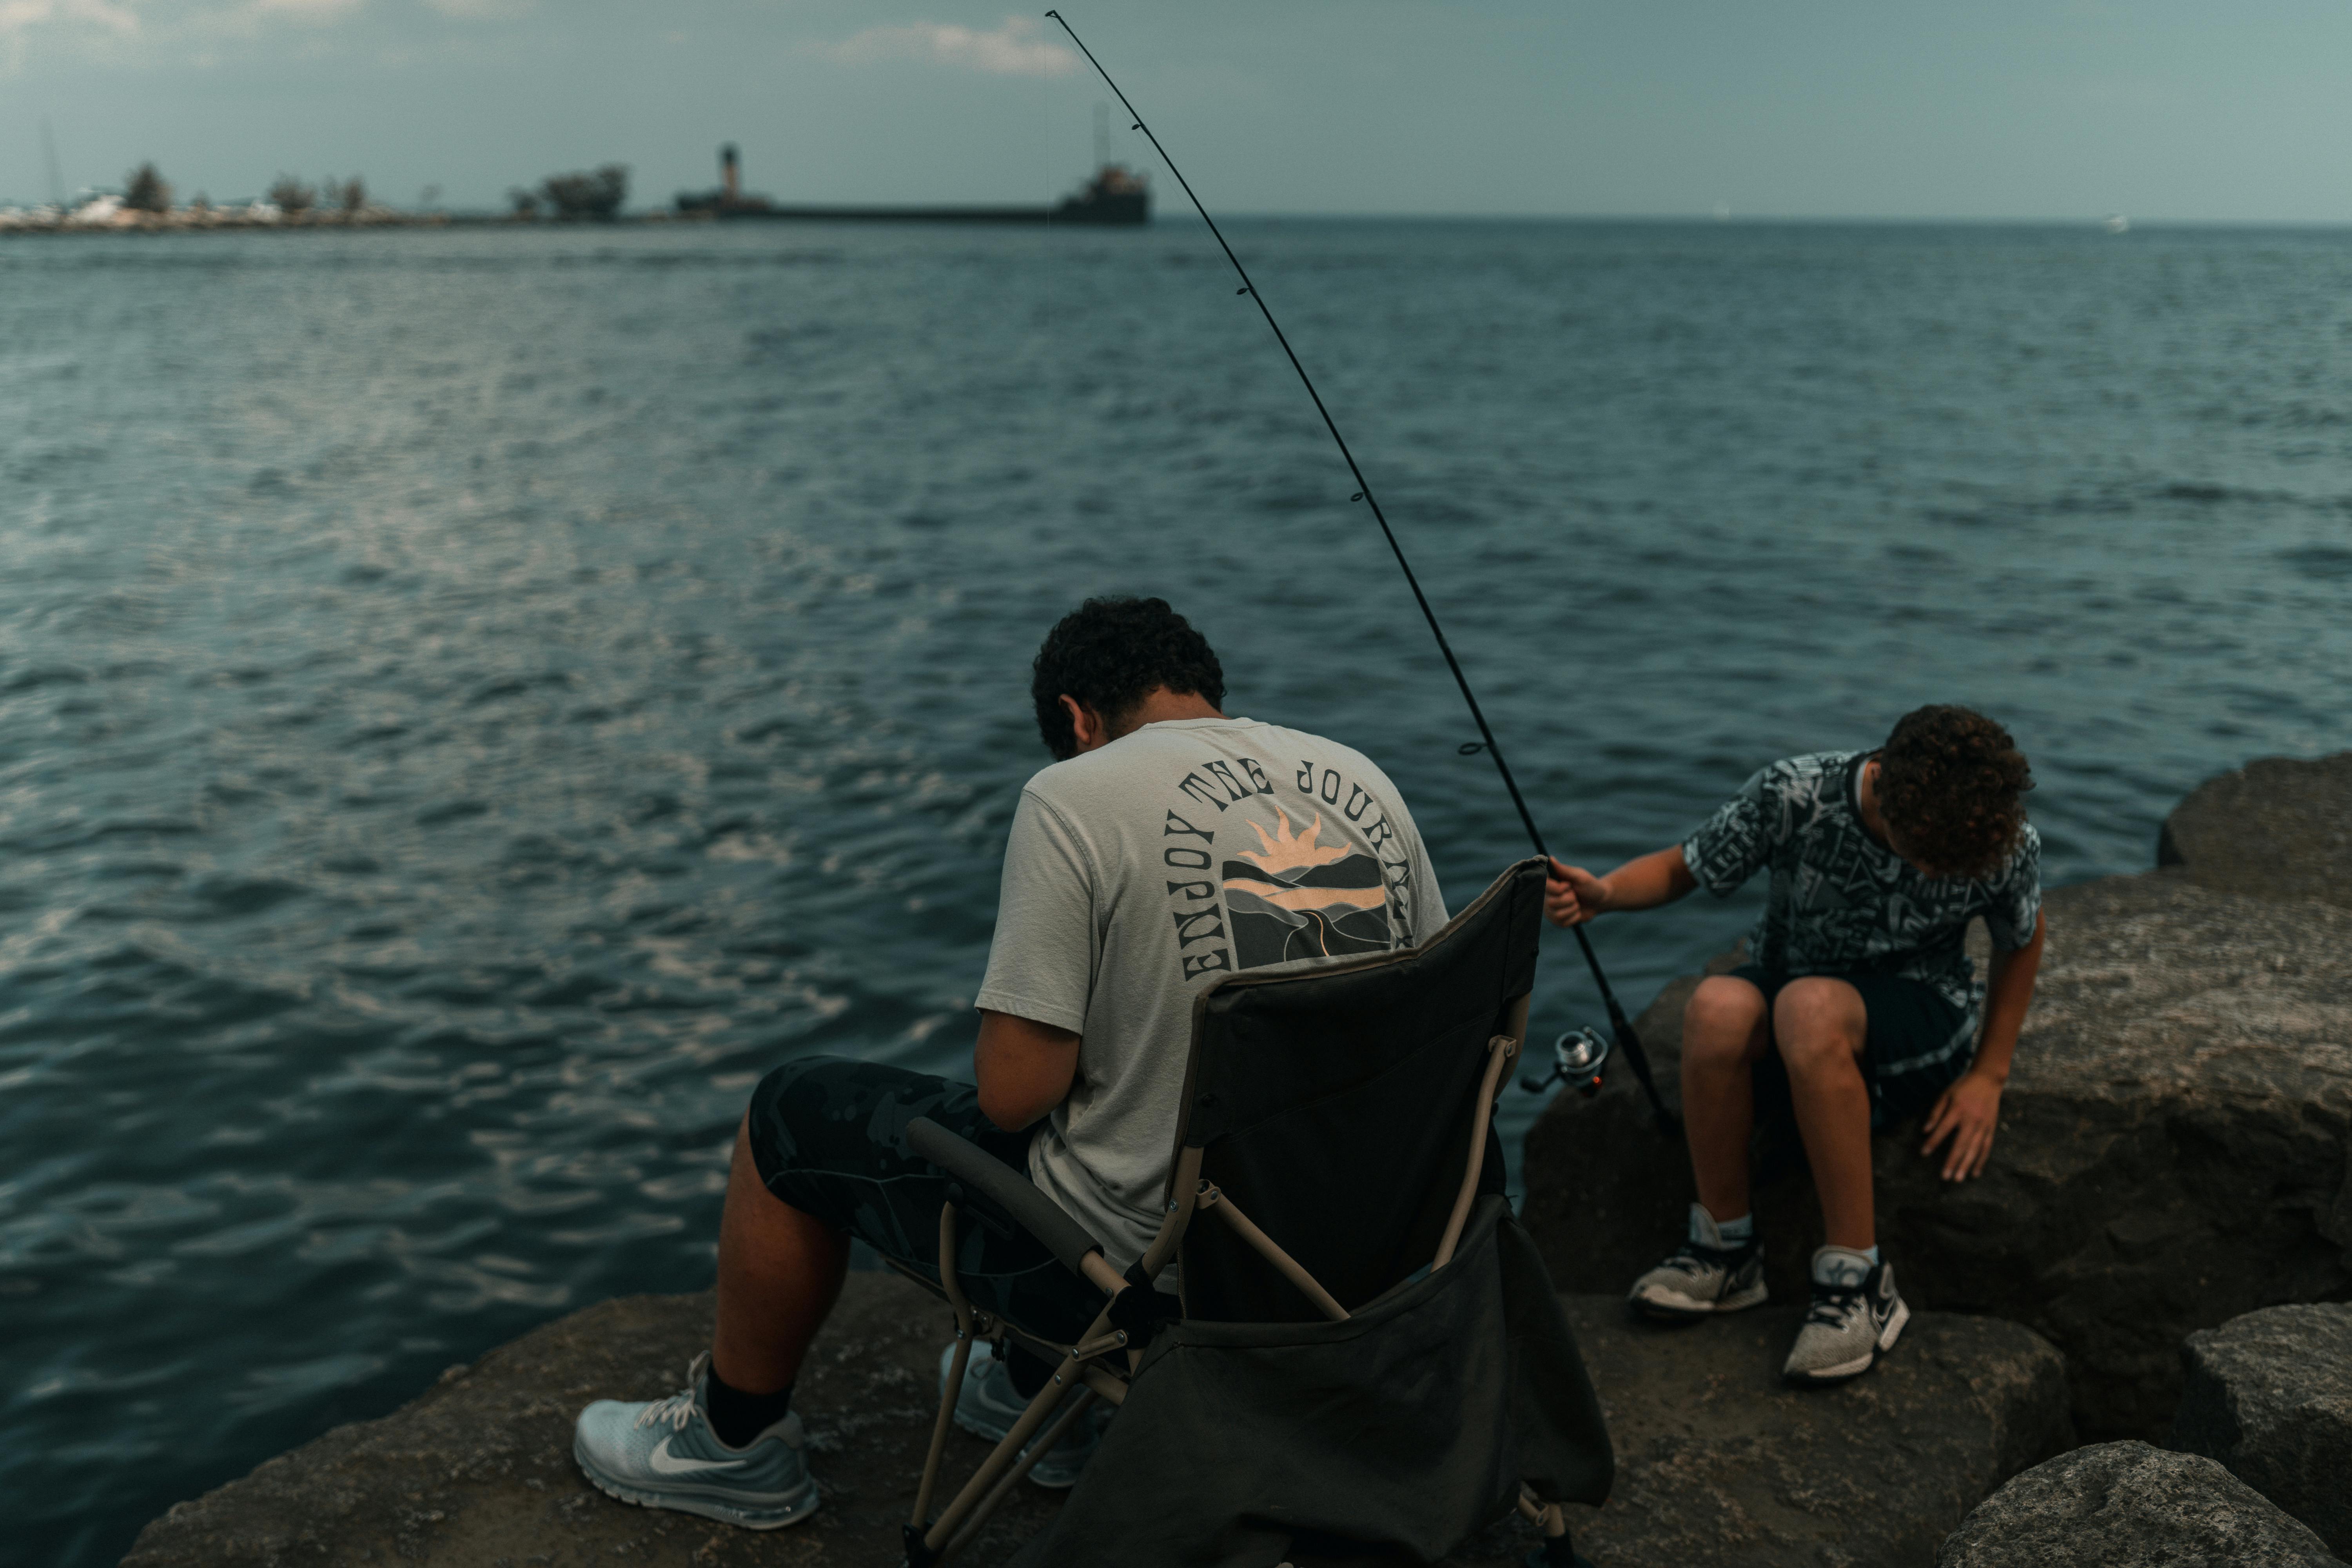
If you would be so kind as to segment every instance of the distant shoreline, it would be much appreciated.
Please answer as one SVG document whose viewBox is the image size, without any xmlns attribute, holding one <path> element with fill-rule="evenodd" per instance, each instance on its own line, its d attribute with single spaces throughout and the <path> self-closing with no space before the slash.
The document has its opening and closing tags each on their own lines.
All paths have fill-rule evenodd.
<svg viewBox="0 0 2352 1568">
<path fill-rule="evenodd" d="M 1045 206 L 981 205 L 751 205 L 729 211 L 659 209 L 606 217 L 547 217 L 501 213 L 405 213 L 382 207 L 356 213 L 285 215 L 259 203 L 223 208 L 175 209 L 163 215 L 121 207 L 0 209 L 0 235 L 147 235 L 199 232 L 305 232 L 424 228 L 580 229 L 808 222 L 837 222 L 1039 226 L 1133 227 L 1148 224 L 1148 216 L 1107 219 Z"/>
<path fill-rule="evenodd" d="M 410 213 L 383 210 L 358 216 L 251 217 L 240 208 L 215 209 L 206 216 L 176 210 L 169 215 L 113 216 L 100 221 L 80 221 L 40 208 L 0 208 L 0 238 L 21 235 L 62 236 L 444 229 L 562 230 L 723 226 L 776 222 L 950 223 L 1022 226 L 1118 227 L 1078 221 L 1063 225 L 1042 208 L 951 206 L 811 206 L 718 216 L 658 209 L 605 218 L 521 217 L 505 212 Z M 1324 225 L 1366 224 L 1411 225 L 1455 224 L 1694 228 L 2021 231 L 2099 234 L 2101 221 L 2088 218 L 1753 216 L 1717 219 L 1706 215 L 1237 212 L 1223 216 L 1225 223 Z M 2112 235 L 2119 244 L 2151 234 L 2288 233 L 2319 235 L 2352 233 L 2352 220 L 2135 220 L 2128 235 Z"/>
</svg>

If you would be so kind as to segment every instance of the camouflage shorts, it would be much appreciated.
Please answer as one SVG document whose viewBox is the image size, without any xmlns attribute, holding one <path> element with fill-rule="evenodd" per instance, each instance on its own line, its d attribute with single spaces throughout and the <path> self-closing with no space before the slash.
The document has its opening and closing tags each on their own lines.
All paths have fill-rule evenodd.
<svg viewBox="0 0 2352 1568">
<path fill-rule="evenodd" d="M 767 1188 L 785 1203 L 866 1242 L 885 1256 L 936 1281 L 940 1219 L 947 1182 L 939 1170 L 908 1150 L 904 1131 L 919 1116 L 964 1137 L 1025 1177 L 1031 1132 L 1004 1133 L 981 1113 L 974 1087 L 909 1070 L 841 1058 L 812 1057 L 776 1068 L 758 1085 L 749 1107 L 749 1138 L 756 1166 Z M 1083 1334 L 1101 1308 L 1102 1295 L 1065 1269 L 1043 1245 L 1024 1233 L 1008 1237 L 969 1222 L 959 1228 L 956 1268 L 960 1284 L 972 1303 L 1045 1336 L 1069 1342 Z"/>
</svg>

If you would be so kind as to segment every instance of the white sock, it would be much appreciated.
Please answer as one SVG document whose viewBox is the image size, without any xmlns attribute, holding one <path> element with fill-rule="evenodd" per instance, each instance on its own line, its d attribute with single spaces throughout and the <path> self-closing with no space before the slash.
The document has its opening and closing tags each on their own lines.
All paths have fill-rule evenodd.
<svg viewBox="0 0 2352 1568">
<path fill-rule="evenodd" d="M 1816 1251 L 1811 1261 L 1811 1276 L 1813 1283 L 1827 1286 L 1852 1287 L 1860 1285 L 1880 1262 L 1879 1247 L 1874 1246 L 1866 1250 L 1825 1246 Z"/>
<path fill-rule="evenodd" d="M 1703 1205 L 1695 1202 L 1690 1206 L 1687 1236 L 1692 1243 L 1721 1249 L 1741 1246 L 1754 1238 L 1754 1223 L 1752 1212 L 1730 1220 L 1717 1221 Z"/>
</svg>

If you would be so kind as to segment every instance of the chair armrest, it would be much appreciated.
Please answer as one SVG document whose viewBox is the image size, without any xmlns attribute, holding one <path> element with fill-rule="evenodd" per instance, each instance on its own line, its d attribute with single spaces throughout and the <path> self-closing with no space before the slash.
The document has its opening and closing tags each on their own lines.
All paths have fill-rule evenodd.
<svg viewBox="0 0 2352 1568">
<path fill-rule="evenodd" d="M 977 1146 L 928 1119 L 919 1117 L 908 1123 L 907 1139 L 911 1150 L 1000 1209 L 1047 1247 L 1058 1261 L 1082 1279 L 1087 1278 L 1085 1258 L 1103 1249 L 1083 1228 L 1026 1179 Z"/>
</svg>

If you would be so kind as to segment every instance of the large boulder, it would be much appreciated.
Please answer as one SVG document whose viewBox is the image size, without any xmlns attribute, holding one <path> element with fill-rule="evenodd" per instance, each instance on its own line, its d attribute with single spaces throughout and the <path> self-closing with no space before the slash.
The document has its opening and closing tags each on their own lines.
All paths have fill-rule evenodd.
<svg viewBox="0 0 2352 1568">
<path fill-rule="evenodd" d="M 1782 1305 L 1685 1328 L 1637 1323 L 1613 1295 L 1569 1298 L 1570 1311 L 1617 1448 L 1619 1469 L 1612 1500 L 1600 1510 L 1572 1510 L 1571 1531 L 1579 1549 L 1606 1568 L 1920 1568 L 1969 1510 L 2008 1478 L 2072 1443 L 2062 1356 L 2044 1340 L 2014 1323 L 1930 1312 L 1916 1313 L 1895 1349 L 1865 1376 L 1829 1390 L 1791 1390 L 1779 1375 L 1802 1310 Z"/>
<path fill-rule="evenodd" d="M 1992 1161 L 1982 1179 L 1950 1185 L 1921 1154 L 1916 1124 L 1878 1138 L 1874 1154 L 1881 1242 L 1912 1305 L 2008 1318 L 2032 1326 L 2064 1350 L 2084 1436 L 2162 1438 L 2180 1390 L 2178 1346 L 2185 1335 L 2264 1306 L 2352 1297 L 2352 909 L 2216 890 L 2172 869 L 2057 889 L 2047 897 L 2048 939 L 2041 983 L 2015 1058 Z M 1629 1072 L 1619 1067 L 1596 1099 L 1559 1096 L 1528 1134 L 1525 1164 L 1528 1219 L 1562 1289 L 1619 1292 L 1679 1240 L 1693 1190 L 1683 1145 L 1656 1132 Z M 1775 1297 L 1801 1300 L 1821 1220 L 1801 1161 L 1785 1143 L 1766 1157 L 1755 1200 Z M 1670 984 L 1636 1024 L 1670 1096 L 1678 1076 L 1681 1012 L 1697 977 Z"/>
<path fill-rule="evenodd" d="M 2174 1428 L 2174 1447 L 2212 1458 L 2319 1535 L 2338 1556 L 2352 1556 L 2352 1304 L 2307 1304 L 2269 1308 L 2191 1335 L 2182 1348 L 2184 1386 Z"/>
<path fill-rule="evenodd" d="M 780 1564 L 894 1568 L 935 1410 L 936 1357 L 948 1321 L 933 1299 L 893 1276 L 855 1273 L 797 1387 L 825 1501 L 805 1526 L 761 1534 L 613 1501 L 583 1482 L 570 1455 L 572 1415 L 591 1398 L 652 1398 L 674 1391 L 688 1360 L 709 1341 L 709 1295 L 625 1298 L 573 1313 L 460 1368 L 393 1415 L 340 1428 L 147 1525 L 124 1568 L 263 1568 L 397 1561 L 454 1568 L 621 1563 L 698 1568 Z M 1920 1564 L 1971 1505 L 2011 1474 L 2069 1441 L 2062 1360 L 2053 1348 L 2017 1325 L 1931 1314 L 1916 1317 L 1895 1355 L 1866 1378 L 1828 1393 L 1791 1393 L 1775 1376 L 1797 1313 L 1780 1309 L 1685 1333 L 1631 1323 L 1614 1298 L 1568 1302 L 1621 1455 L 1615 1499 L 1575 1521 L 1577 1542 L 1609 1564 Z M 980 1568 L 1009 1558 L 1057 1506 L 1057 1498 L 1023 1485 L 962 1561 Z M 1447 1568 L 1517 1568 L 1537 1539 L 1514 1514 L 1464 1544 Z M 986 1449 L 957 1432 L 948 1459 L 949 1484 L 960 1484 Z"/>
<path fill-rule="evenodd" d="M 1937 1552 L 1937 1568 L 2341 1568 L 2318 1538 L 2210 1459 L 2126 1441 L 2077 1449 L 2018 1476 L 1974 1510 Z"/>
<path fill-rule="evenodd" d="M 2270 898 L 2308 898 L 2352 908 L 2352 751 L 2315 760 L 2264 758 L 2201 784 L 2175 808 L 2159 830 L 2158 866 L 2177 867 L 2200 885 Z"/>
<path fill-rule="evenodd" d="M 691 1516 L 629 1507 L 594 1491 L 579 1474 L 571 1454 L 572 1417 L 595 1397 L 656 1398 L 676 1391 L 690 1357 L 709 1345 L 713 1308 L 710 1295 L 637 1297 L 608 1301 L 561 1319 L 445 1375 L 438 1384 L 386 1418 L 342 1426 L 148 1524 L 124 1561 L 125 1568 L 292 1568 L 299 1564 L 399 1562 L 461 1568 L 527 1563 L 556 1568 L 616 1563 L 704 1568 L 774 1564 L 896 1568 L 904 1555 L 900 1538 L 936 1413 L 936 1355 L 950 1327 L 944 1307 L 895 1275 L 854 1274 L 795 1390 L 824 1496 L 822 1510 L 803 1526 L 768 1533 L 741 1531 Z M 1056 1505 L 1055 1498 L 1021 1486 L 965 1560 L 978 1566 L 1003 1560 Z M 987 1450 L 959 1431 L 951 1443 L 949 1470 L 959 1485 Z"/>
</svg>

